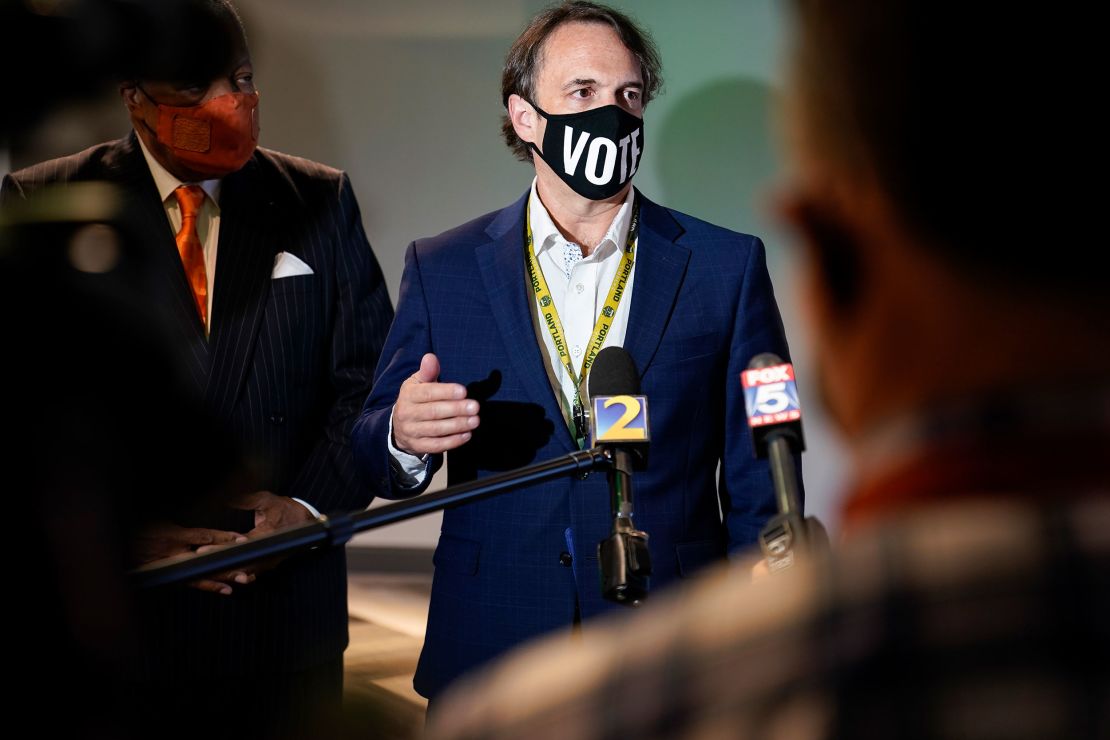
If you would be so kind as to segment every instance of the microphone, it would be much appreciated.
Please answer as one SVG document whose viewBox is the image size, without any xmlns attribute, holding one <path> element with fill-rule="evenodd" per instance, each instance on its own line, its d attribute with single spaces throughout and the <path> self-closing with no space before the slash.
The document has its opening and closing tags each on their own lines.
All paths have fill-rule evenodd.
<svg viewBox="0 0 1110 740">
<path fill-rule="evenodd" d="M 594 445 L 605 451 L 612 463 L 608 473 L 613 521 L 612 535 L 599 543 L 598 552 L 603 598 L 630 606 L 637 606 L 647 596 L 650 583 L 651 565 L 647 533 L 636 529 L 633 520 L 632 470 L 635 463 L 643 461 L 649 436 L 646 398 L 639 395 L 639 378 L 634 362 L 628 352 L 619 347 L 606 347 L 596 355 L 589 374 L 590 420 Z"/>
<path fill-rule="evenodd" d="M 802 416 L 793 366 L 772 353 L 763 353 L 753 358 L 741 377 L 749 426 L 755 455 L 759 459 L 768 459 L 779 514 L 770 519 L 760 532 L 759 541 L 770 571 L 782 570 L 794 564 L 797 553 L 813 553 L 828 548 L 828 537 L 822 524 L 814 517 L 804 518 L 799 502 L 800 498 L 794 457 L 805 449 L 801 420 Z"/>
</svg>

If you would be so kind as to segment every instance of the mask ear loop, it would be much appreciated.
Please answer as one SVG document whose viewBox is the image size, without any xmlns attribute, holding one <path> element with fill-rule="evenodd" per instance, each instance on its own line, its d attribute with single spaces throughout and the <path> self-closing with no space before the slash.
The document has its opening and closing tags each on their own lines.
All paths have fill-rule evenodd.
<svg viewBox="0 0 1110 740">
<path fill-rule="evenodd" d="M 529 103 L 534 109 L 538 113 L 544 118 L 550 122 L 550 116 L 532 101 L 522 96 L 522 99 Z M 533 142 L 527 142 L 529 146 L 535 153 L 539 155 L 541 159 L 550 165 L 541 149 Z"/>
<path fill-rule="evenodd" d="M 159 109 L 160 105 L 142 86 L 137 80 L 135 84 L 135 89 L 139 91 L 149 102 L 155 106 L 156 110 Z M 157 139 L 157 130 L 150 127 L 145 118 L 140 118 L 140 121 L 146 130 Z M 161 114 L 160 109 L 159 111 L 159 117 Z"/>
<path fill-rule="evenodd" d="M 526 98 L 522 98 L 527 102 L 541 115 L 546 119 L 550 119 L 550 115 L 536 104 L 532 101 Z"/>
<path fill-rule="evenodd" d="M 160 104 L 143 88 L 141 83 L 136 82 L 135 87 L 140 92 L 152 103 L 156 106 Z"/>
</svg>

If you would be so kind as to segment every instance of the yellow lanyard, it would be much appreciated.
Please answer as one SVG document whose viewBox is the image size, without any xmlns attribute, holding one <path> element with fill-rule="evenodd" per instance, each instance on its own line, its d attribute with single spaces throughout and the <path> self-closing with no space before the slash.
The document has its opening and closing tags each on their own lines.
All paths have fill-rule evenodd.
<svg viewBox="0 0 1110 740">
<path fill-rule="evenodd" d="M 537 267 L 532 230 L 530 224 L 530 204 L 526 209 L 525 256 L 531 284 L 545 325 L 552 338 L 557 352 L 575 387 L 573 406 L 574 412 L 582 407 L 580 390 L 581 380 L 585 378 L 598 352 L 602 347 L 614 321 L 617 309 L 625 293 L 634 262 L 634 249 L 638 230 L 639 200 L 634 198 L 625 250 L 605 303 L 597 319 L 580 374 L 575 373 L 570 355 L 567 350 L 565 337 L 555 304 L 541 270 Z"/>
</svg>

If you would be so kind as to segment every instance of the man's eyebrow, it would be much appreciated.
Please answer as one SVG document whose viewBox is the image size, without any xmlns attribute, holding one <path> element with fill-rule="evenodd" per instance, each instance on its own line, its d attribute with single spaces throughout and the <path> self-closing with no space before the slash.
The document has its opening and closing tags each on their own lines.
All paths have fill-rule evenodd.
<svg viewBox="0 0 1110 740">
<path fill-rule="evenodd" d="M 576 78 L 563 85 L 562 89 L 567 89 L 573 87 L 588 85 L 593 85 L 597 84 L 597 80 L 590 78 Z M 628 80 L 618 85 L 618 89 L 637 88 L 642 89 L 644 86 L 642 81 L 638 80 Z"/>
<path fill-rule="evenodd" d="M 568 82 L 562 86 L 562 90 L 567 88 L 585 85 L 591 85 L 596 84 L 596 79 L 577 78 Z"/>
</svg>

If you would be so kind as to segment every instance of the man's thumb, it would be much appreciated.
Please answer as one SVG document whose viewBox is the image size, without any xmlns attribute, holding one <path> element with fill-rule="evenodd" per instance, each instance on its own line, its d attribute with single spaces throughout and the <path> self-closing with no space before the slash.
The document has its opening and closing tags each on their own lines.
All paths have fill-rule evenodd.
<svg viewBox="0 0 1110 740">
<path fill-rule="evenodd" d="M 437 357 L 432 353 L 427 353 L 422 358 L 419 370 L 412 376 L 415 381 L 422 383 L 434 382 L 438 379 L 440 371 L 440 365 Z"/>
</svg>

